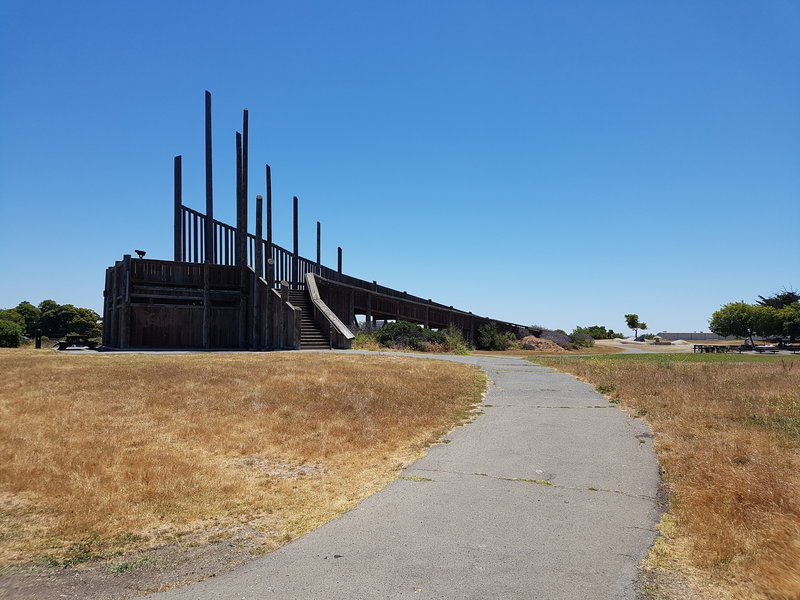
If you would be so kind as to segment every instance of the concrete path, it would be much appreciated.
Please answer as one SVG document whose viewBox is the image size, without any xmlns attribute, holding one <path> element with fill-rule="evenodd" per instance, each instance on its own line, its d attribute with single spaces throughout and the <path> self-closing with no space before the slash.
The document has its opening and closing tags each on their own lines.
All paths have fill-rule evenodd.
<svg viewBox="0 0 800 600">
<path fill-rule="evenodd" d="M 637 596 L 638 566 L 652 542 L 659 513 L 656 497 L 659 477 L 650 431 L 641 420 L 629 417 L 585 384 L 520 359 L 473 356 L 446 358 L 480 365 L 491 378 L 483 415 L 470 425 L 455 429 L 448 437 L 452 442 L 432 447 L 428 455 L 409 467 L 400 478 L 341 517 L 270 554 L 223 575 L 189 586 L 150 597 L 157 600 L 220 599 L 518 599 L 633 599 Z"/>
</svg>

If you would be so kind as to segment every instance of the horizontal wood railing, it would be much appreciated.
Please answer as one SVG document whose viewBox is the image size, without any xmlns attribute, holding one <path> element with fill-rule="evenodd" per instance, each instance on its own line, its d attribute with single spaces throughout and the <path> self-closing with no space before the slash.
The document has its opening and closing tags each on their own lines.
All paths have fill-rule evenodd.
<svg viewBox="0 0 800 600">
<path fill-rule="evenodd" d="M 298 255 L 264 239 L 258 240 L 254 234 L 246 233 L 245 246 L 245 264 L 255 269 L 257 244 L 261 242 L 264 256 L 262 272 L 257 274 L 276 288 L 281 281 L 287 281 L 292 288 L 305 288 L 307 275 L 315 275 L 325 280 L 401 302 L 418 318 L 417 312 L 423 310 L 412 307 L 425 307 L 431 320 L 443 322 L 453 315 L 468 317 L 473 315 L 446 305 L 371 282 L 350 276 Z M 187 263 L 205 263 L 204 248 L 206 215 L 181 204 L 180 242 L 181 260 Z M 231 266 L 237 264 L 237 229 L 214 219 L 213 223 L 214 251 L 213 264 Z M 510 327 L 525 327 L 512 323 L 503 323 Z M 399 305 L 396 311 L 402 317 Z M 270 270 L 269 258 L 272 262 Z"/>
</svg>

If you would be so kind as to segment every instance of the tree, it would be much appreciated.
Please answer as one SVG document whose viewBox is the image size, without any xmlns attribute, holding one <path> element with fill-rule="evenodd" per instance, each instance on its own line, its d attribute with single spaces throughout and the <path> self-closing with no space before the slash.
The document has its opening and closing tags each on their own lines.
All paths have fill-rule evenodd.
<svg viewBox="0 0 800 600">
<path fill-rule="evenodd" d="M 0 319 L 0 347 L 9 347 L 13 348 L 17 347 L 22 343 L 23 337 L 23 327 L 19 322 L 4 319 Z"/>
<path fill-rule="evenodd" d="M 59 307 L 58 303 L 50 299 L 41 301 L 38 307 L 42 314 L 43 313 L 53 310 Z"/>
<path fill-rule="evenodd" d="M 102 331 L 97 323 L 99 315 L 90 309 L 76 307 L 70 304 L 60 305 L 50 300 L 40 304 L 40 309 L 44 304 L 48 310 L 43 310 L 39 321 L 39 325 L 44 335 L 51 338 L 60 338 L 71 333 L 92 337 L 98 337 Z"/>
<path fill-rule="evenodd" d="M 597 325 L 589 326 L 588 327 L 576 326 L 572 335 L 579 333 L 586 334 L 597 340 L 620 338 L 625 337 L 621 334 L 615 333 L 612 329 L 608 329 L 604 326 Z"/>
<path fill-rule="evenodd" d="M 800 303 L 795 303 L 784 307 L 778 310 L 778 316 L 781 326 L 781 335 L 789 337 L 793 343 L 800 335 Z"/>
<path fill-rule="evenodd" d="M 759 300 L 757 302 L 758 305 L 780 309 L 795 304 L 800 305 L 800 295 L 795 291 L 790 289 L 788 290 L 784 287 L 773 295 L 765 298 L 764 296 L 758 296 Z"/>
<path fill-rule="evenodd" d="M 648 329 L 646 323 L 640 321 L 638 314 L 625 314 L 624 317 L 626 321 L 627 327 L 635 331 L 635 337 L 638 337 L 638 329 L 644 330 Z"/>
<path fill-rule="evenodd" d="M 727 304 L 713 313 L 708 325 L 712 332 L 722 336 L 733 336 L 743 338 L 750 338 L 752 344 L 752 335 L 758 334 L 764 319 L 764 315 L 759 313 L 754 306 L 741 301 Z"/>
<path fill-rule="evenodd" d="M 39 326 L 39 322 L 41 315 L 41 310 L 29 302 L 25 301 L 21 301 L 13 310 L 23 317 L 25 325 L 25 334 L 30 337 L 34 336 L 36 330 Z"/>
<path fill-rule="evenodd" d="M 2 320 L 15 323 L 19 325 L 24 329 L 25 322 L 24 317 L 20 314 L 14 309 L 0 309 L 0 320 Z"/>
</svg>

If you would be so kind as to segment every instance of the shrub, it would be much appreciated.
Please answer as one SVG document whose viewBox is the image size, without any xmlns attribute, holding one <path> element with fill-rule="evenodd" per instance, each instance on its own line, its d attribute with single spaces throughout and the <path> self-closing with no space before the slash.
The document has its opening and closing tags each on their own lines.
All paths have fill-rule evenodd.
<svg viewBox="0 0 800 600">
<path fill-rule="evenodd" d="M 594 346 L 595 342 L 594 338 L 592 336 L 582 332 L 574 331 L 569 337 L 571 342 L 578 347 L 590 347 Z"/>
<path fill-rule="evenodd" d="M 388 323 L 375 332 L 375 339 L 380 345 L 397 349 L 409 348 L 419 351 L 426 351 L 433 346 L 439 347 L 443 349 L 447 347 L 447 338 L 443 332 L 423 328 L 415 324 L 404 321 L 399 321 L 392 323 Z"/>
<path fill-rule="evenodd" d="M 379 350 L 380 346 L 375 338 L 374 333 L 360 331 L 355 334 L 356 336 L 351 345 L 352 349 L 367 350 Z"/>
<path fill-rule="evenodd" d="M 495 322 L 490 322 L 479 327 L 477 338 L 477 348 L 484 350 L 493 350 L 498 351 L 507 350 L 516 340 L 516 336 L 509 332 L 500 332 Z"/>
<path fill-rule="evenodd" d="M 447 342 L 447 352 L 462 355 L 468 354 L 471 349 L 470 345 L 464 337 L 460 329 L 452 327 L 444 331 Z"/>
<path fill-rule="evenodd" d="M 19 347 L 23 340 L 23 334 L 24 330 L 22 325 L 14 321 L 6 320 L 0 320 L 0 347 L 14 348 Z"/>
</svg>

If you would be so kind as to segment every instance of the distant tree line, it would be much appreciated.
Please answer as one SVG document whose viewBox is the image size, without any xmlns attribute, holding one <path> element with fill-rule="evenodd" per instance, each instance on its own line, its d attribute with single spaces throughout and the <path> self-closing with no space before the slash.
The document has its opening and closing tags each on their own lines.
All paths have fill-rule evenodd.
<svg viewBox="0 0 800 600">
<path fill-rule="evenodd" d="M 43 336 L 53 339 L 58 339 L 70 334 L 82 335 L 92 338 L 98 337 L 102 334 L 101 327 L 98 323 L 99 315 L 91 309 L 78 307 L 70 304 L 61 305 L 50 299 L 43 301 L 37 306 L 27 301 L 20 302 L 15 308 L 0 309 L 0 347 L 17 347 L 24 341 L 25 337 L 31 338 L 36 335 L 37 330 L 41 330 Z"/>
<path fill-rule="evenodd" d="M 735 336 L 752 340 L 753 336 L 768 338 L 787 338 L 793 342 L 800 337 L 800 294 L 793 290 L 784 289 L 768 297 L 759 296 L 755 304 L 749 304 L 742 301 L 727 304 L 712 314 L 709 324 L 710 331 L 722 336 Z"/>
<path fill-rule="evenodd" d="M 625 338 L 623 334 L 614 332 L 614 329 L 608 329 L 604 326 L 597 325 L 587 326 L 589 327 L 576 326 L 572 333 L 573 337 L 576 334 L 584 334 L 589 336 L 596 340 Z"/>
</svg>

